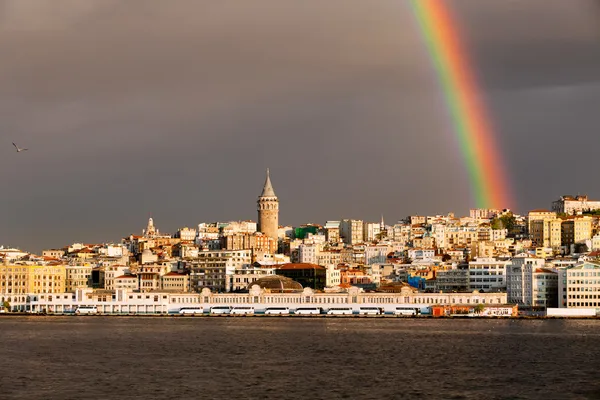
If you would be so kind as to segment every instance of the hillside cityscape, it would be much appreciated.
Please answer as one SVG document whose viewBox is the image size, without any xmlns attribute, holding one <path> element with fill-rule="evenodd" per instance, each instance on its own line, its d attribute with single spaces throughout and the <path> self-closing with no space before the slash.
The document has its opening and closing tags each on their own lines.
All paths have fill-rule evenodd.
<svg viewBox="0 0 600 400">
<path fill-rule="evenodd" d="M 194 227 L 182 227 L 172 234 L 162 233 L 151 217 L 142 232 L 123 237 L 120 243 L 74 243 L 61 248 L 47 249 L 38 255 L 14 248 L 0 247 L 0 295 L 3 312 L 69 313 L 87 307 L 99 313 L 168 313 L 192 306 L 204 312 L 215 305 L 230 306 L 251 305 L 252 311 L 275 304 L 289 308 L 310 305 L 326 310 L 335 306 L 374 306 L 380 314 L 407 307 L 414 309 L 414 314 L 454 315 L 459 314 L 512 315 L 532 313 L 540 315 L 595 316 L 600 307 L 600 203 L 582 195 L 561 197 L 551 203 L 550 209 L 531 210 L 525 215 L 512 214 L 511 210 L 472 209 L 469 216 L 441 215 L 412 215 L 393 224 L 355 219 L 329 220 L 322 225 L 310 224 L 295 227 L 279 225 L 279 201 L 267 169 L 266 179 L 257 202 L 258 221 L 203 222 Z"/>
</svg>

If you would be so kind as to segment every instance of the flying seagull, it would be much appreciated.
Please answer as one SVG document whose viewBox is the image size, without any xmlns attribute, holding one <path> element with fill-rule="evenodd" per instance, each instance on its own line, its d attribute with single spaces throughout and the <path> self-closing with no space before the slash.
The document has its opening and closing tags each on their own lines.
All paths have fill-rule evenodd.
<svg viewBox="0 0 600 400">
<path fill-rule="evenodd" d="M 15 147 L 17 152 L 20 152 L 28 150 L 27 148 L 19 148 L 14 142 L 12 143 L 14 147 Z"/>
</svg>

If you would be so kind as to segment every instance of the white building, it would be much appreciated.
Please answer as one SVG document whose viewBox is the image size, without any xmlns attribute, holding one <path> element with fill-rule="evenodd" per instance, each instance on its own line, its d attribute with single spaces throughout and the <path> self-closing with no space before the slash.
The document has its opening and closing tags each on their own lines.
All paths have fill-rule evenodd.
<svg viewBox="0 0 600 400">
<path fill-rule="evenodd" d="M 392 250 L 386 245 L 368 245 L 364 247 L 365 259 L 365 264 L 367 265 L 378 264 L 382 264 L 386 263 L 387 259 L 387 254 Z"/>
<path fill-rule="evenodd" d="M 105 267 L 104 272 L 104 288 L 107 290 L 115 290 L 115 278 L 129 273 L 129 267 L 122 265 L 113 265 Z"/>
<path fill-rule="evenodd" d="M 235 271 L 251 264 L 252 258 L 252 250 L 222 250 L 210 251 L 206 250 L 200 251 L 197 258 L 186 263 L 187 267 L 191 270 L 190 276 L 191 286 L 191 290 L 198 291 L 203 288 L 207 288 L 218 291 L 224 291 L 228 292 L 232 290 Z"/>
<path fill-rule="evenodd" d="M 488 305 L 499 305 L 506 304 L 506 293 L 418 293 L 415 289 L 404 287 L 400 293 L 361 293 L 358 288 L 352 287 L 347 292 L 335 293 L 318 293 L 309 288 L 297 293 L 271 293 L 254 285 L 248 293 L 216 293 L 204 288 L 201 293 L 184 293 L 156 292 L 136 293 L 124 289 L 113 292 L 107 291 L 94 291 L 90 289 L 80 289 L 75 293 L 16 295 L 5 298 L 11 305 L 11 311 L 21 311 L 59 313 L 67 311 L 74 311 L 81 306 L 95 307 L 99 313 L 114 314 L 163 314 L 176 311 L 185 306 L 199 306 L 208 311 L 212 305 L 247 305 L 255 307 L 257 311 L 273 305 L 294 309 L 300 306 L 326 308 L 344 306 L 357 310 L 362 306 L 376 306 L 392 313 L 398 305 L 416 308 L 428 307 L 434 305 L 450 305 L 454 304 L 469 305 L 483 304 Z"/>
<path fill-rule="evenodd" d="M 566 196 L 561 196 L 559 200 L 553 202 L 552 207 L 552 211 L 559 213 L 565 213 L 571 215 L 585 211 L 591 211 L 600 209 L 600 201 L 595 201 L 589 200 L 587 195 L 579 195 L 575 196 L 565 195 Z"/>
<path fill-rule="evenodd" d="M 380 236 L 381 230 L 381 223 L 374 223 L 364 222 L 363 229 L 363 235 L 364 241 L 372 242 L 380 239 L 379 234 Z"/>
<path fill-rule="evenodd" d="M 314 244 L 303 244 L 298 245 L 298 263 L 304 263 L 317 264 L 318 262 L 317 258 L 320 252 L 320 245 Z"/>
<path fill-rule="evenodd" d="M 239 291 L 247 289 L 252 283 L 259 279 L 270 275 L 274 275 L 276 267 L 267 267 L 252 265 L 247 265 L 234 271 L 233 278 L 232 291 Z"/>
<path fill-rule="evenodd" d="M 558 274 L 554 271 L 550 269 L 544 268 L 545 260 L 541 258 L 531 257 L 526 254 L 521 254 L 513 258 L 510 265 L 507 266 L 507 274 L 506 278 L 507 286 L 507 295 L 509 303 L 514 303 L 525 306 L 532 307 L 556 307 L 558 288 Z"/>
<path fill-rule="evenodd" d="M 98 254 L 103 256 L 112 257 L 119 257 L 128 256 L 129 254 L 127 247 L 120 244 L 106 244 L 98 249 Z"/>
<path fill-rule="evenodd" d="M 408 258 L 415 261 L 420 260 L 430 260 L 435 257 L 435 254 L 436 250 L 434 249 L 417 248 L 407 249 L 407 254 Z"/>
<path fill-rule="evenodd" d="M 510 262 L 511 261 L 503 261 L 492 258 L 477 258 L 477 259 L 469 262 L 469 284 L 470 290 L 477 290 L 485 292 L 506 292 L 506 269 Z"/>
<path fill-rule="evenodd" d="M 197 231 L 194 229 L 188 227 L 179 228 L 175 235 L 175 238 L 178 238 L 185 242 L 194 242 L 196 239 L 197 235 Z"/>
<path fill-rule="evenodd" d="M 340 285 L 341 281 L 341 274 L 340 270 L 335 267 L 337 266 L 330 265 L 328 267 L 327 265 L 326 276 L 326 287 L 332 287 Z"/>
<path fill-rule="evenodd" d="M 574 267 L 559 270 L 558 288 L 559 302 L 559 308 L 595 308 L 600 311 L 600 264 L 585 262 Z"/>
</svg>

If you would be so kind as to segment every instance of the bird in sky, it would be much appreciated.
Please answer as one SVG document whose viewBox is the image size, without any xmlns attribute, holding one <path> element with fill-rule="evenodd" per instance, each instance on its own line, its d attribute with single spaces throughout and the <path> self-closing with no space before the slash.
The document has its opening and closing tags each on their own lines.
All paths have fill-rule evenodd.
<svg viewBox="0 0 600 400">
<path fill-rule="evenodd" d="M 19 148 L 14 142 L 12 143 L 14 147 L 15 147 L 17 152 L 20 152 L 28 150 L 27 148 Z"/>
</svg>

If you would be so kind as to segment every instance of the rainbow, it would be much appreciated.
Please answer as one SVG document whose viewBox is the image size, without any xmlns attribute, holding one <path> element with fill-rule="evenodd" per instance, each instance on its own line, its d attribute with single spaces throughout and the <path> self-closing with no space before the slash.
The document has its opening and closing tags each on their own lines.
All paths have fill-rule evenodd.
<svg viewBox="0 0 600 400">
<path fill-rule="evenodd" d="M 439 80 L 444 92 L 444 96 L 453 124 L 461 152 L 467 168 L 473 196 L 477 207 L 482 208 L 504 209 L 514 206 L 510 186 L 507 179 L 505 167 L 497 144 L 491 121 L 487 114 L 485 105 L 481 98 L 480 89 L 466 51 L 462 46 L 458 27 L 447 5 L 445 0 L 409 0 Z"/>
</svg>

